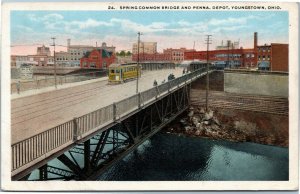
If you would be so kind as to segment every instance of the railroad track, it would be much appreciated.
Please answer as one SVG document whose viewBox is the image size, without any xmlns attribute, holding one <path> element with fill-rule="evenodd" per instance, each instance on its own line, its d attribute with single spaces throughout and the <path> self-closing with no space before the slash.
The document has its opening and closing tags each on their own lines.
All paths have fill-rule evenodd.
<svg viewBox="0 0 300 194">
<path fill-rule="evenodd" d="M 224 93 L 226 92 L 209 91 L 209 105 L 210 107 L 226 109 L 232 109 L 243 110 L 266 113 L 284 115 L 288 115 L 288 109 L 289 111 L 288 102 L 287 98 L 278 97 L 262 96 L 258 96 L 245 94 Z M 206 95 L 205 90 L 191 90 L 191 103 L 199 105 L 205 105 L 206 101 Z"/>
</svg>

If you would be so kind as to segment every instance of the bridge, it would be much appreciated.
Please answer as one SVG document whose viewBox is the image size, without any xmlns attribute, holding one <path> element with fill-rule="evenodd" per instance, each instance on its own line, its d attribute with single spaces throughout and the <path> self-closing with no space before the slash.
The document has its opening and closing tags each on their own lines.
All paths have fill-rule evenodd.
<svg viewBox="0 0 300 194">
<path fill-rule="evenodd" d="M 206 68 L 201 68 L 195 71 L 182 75 L 182 69 L 176 69 L 147 72 L 141 77 L 139 93 L 135 93 L 135 81 L 119 85 L 107 85 L 107 79 L 93 80 L 86 84 L 54 91 L 12 99 L 12 127 L 11 164 L 12 180 L 27 180 L 33 170 L 38 169 L 39 173 L 37 180 L 52 180 L 56 179 L 71 180 L 94 180 L 101 173 L 156 133 L 189 107 L 190 101 L 190 89 L 191 83 L 201 77 L 206 75 Z M 49 161 L 57 159 L 69 169 L 63 169 L 50 165 Z M 174 73 L 176 79 L 162 83 L 170 72 Z M 83 155 L 83 163 L 78 163 L 74 157 L 74 153 Z M 154 77 L 160 84 L 153 88 Z"/>
</svg>

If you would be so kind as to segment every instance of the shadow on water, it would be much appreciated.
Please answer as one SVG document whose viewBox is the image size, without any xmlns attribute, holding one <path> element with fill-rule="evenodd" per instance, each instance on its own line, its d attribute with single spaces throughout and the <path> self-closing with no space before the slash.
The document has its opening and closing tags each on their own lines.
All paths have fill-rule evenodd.
<svg viewBox="0 0 300 194">
<path fill-rule="evenodd" d="M 207 139 L 187 137 L 169 134 L 165 134 L 159 133 L 149 140 L 140 146 L 133 152 L 127 156 L 99 177 L 99 180 L 128 181 L 163 181 L 186 180 L 277 180 L 288 180 L 288 149 L 251 143 L 237 143 L 225 141 L 219 141 Z"/>
</svg>

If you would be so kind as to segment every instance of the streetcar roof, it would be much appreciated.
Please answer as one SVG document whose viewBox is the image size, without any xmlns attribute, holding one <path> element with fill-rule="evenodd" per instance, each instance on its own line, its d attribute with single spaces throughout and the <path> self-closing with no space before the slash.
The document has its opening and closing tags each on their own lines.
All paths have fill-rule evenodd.
<svg viewBox="0 0 300 194">
<path fill-rule="evenodd" d="M 128 67 L 129 66 L 136 66 L 136 64 L 124 64 L 114 63 L 110 65 L 109 68 L 114 68 L 124 66 Z"/>
</svg>

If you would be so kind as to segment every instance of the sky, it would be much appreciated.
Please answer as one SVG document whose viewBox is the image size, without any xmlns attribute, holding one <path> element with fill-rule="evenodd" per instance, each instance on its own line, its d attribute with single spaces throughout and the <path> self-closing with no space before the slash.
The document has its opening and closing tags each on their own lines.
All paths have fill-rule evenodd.
<svg viewBox="0 0 300 194">
<path fill-rule="evenodd" d="M 141 41 L 157 42 L 159 52 L 167 48 L 193 48 L 195 41 L 195 49 L 200 50 L 206 50 L 205 39 L 207 34 L 212 35 L 212 39 L 211 50 L 221 43 L 222 40 L 226 40 L 239 41 L 241 46 L 245 48 L 253 48 L 253 33 L 258 31 L 258 44 L 283 43 L 288 43 L 288 12 L 282 11 L 248 11 L 184 11 L 103 11 L 12 11 L 11 16 L 11 54 L 36 54 L 36 46 L 43 45 L 50 46 L 52 43 L 51 37 L 55 37 L 58 51 L 66 51 L 67 39 L 71 38 L 71 44 L 96 45 L 96 41 L 99 46 L 102 42 L 106 42 L 108 46 L 114 45 L 117 51 L 124 50 L 131 50 L 133 42 L 137 42 L 137 32 L 142 32 Z"/>
</svg>

